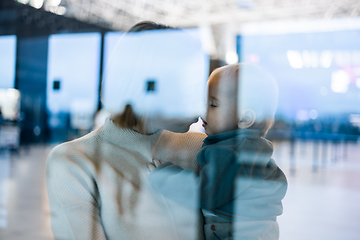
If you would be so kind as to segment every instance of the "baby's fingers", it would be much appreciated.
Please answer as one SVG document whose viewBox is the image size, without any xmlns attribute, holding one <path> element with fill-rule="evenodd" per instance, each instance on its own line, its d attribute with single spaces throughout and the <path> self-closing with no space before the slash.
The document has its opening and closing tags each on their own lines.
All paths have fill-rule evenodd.
<svg viewBox="0 0 360 240">
<path fill-rule="evenodd" d="M 151 163 L 147 163 L 147 165 L 149 172 L 154 170 L 155 168 L 155 166 Z"/>
<path fill-rule="evenodd" d="M 156 167 L 157 167 L 162 164 L 164 163 L 164 161 L 156 159 L 153 160 L 153 161 Z"/>
</svg>

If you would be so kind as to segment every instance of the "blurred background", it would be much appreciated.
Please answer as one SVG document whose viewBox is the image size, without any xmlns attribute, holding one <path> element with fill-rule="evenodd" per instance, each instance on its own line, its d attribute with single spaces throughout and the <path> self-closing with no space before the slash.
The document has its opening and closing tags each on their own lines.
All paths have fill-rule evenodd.
<svg viewBox="0 0 360 240">
<path fill-rule="evenodd" d="M 288 193 L 284 200 L 284 214 L 279 217 L 280 239 L 359 239 L 360 209 L 360 128 L 360 0 L 337 1 L 331 0 L 164 0 L 1 0 L 0 5 L 0 239 L 52 239 L 49 211 L 45 187 L 45 167 L 47 155 L 55 145 L 81 136 L 99 127 L 107 116 L 100 103 L 100 86 L 109 55 L 123 32 L 139 21 L 148 20 L 184 29 L 200 39 L 208 56 L 209 73 L 217 67 L 238 62 L 250 62 L 259 64 L 277 80 L 279 88 L 279 101 L 275 124 L 266 137 L 274 142 L 274 159 L 287 175 L 289 183 Z"/>
</svg>

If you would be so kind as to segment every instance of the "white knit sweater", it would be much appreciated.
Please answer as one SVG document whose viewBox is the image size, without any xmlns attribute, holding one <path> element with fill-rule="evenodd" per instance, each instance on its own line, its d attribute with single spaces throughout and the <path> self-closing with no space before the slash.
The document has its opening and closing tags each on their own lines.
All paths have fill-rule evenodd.
<svg viewBox="0 0 360 240">
<path fill-rule="evenodd" d="M 146 163 L 155 158 L 173 162 L 185 168 L 197 169 L 196 154 L 200 149 L 205 135 L 198 133 L 187 133 L 183 134 L 166 131 L 160 131 L 152 135 L 143 135 L 130 130 L 117 128 L 109 118 L 101 128 L 81 138 L 60 145 L 54 148 L 49 155 L 47 165 L 47 187 L 51 213 L 51 225 L 55 239 L 82 239 L 86 240 L 117 239 L 129 240 L 134 239 L 160 240 L 185 239 L 203 239 L 203 225 L 201 211 L 187 208 L 167 199 L 152 189 L 146 178 Z"/>
</svg>

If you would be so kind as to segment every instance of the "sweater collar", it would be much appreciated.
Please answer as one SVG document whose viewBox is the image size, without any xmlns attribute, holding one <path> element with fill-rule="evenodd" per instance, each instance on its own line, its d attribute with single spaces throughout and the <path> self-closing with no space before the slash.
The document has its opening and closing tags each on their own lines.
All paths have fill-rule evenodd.
<svg viewBox="0 0 360 240">
<path fill-rule="evenodd" d="M 149 142 L 155 145 L 157 141 L 163 131 L 164 130 L 159 130 L 154 133 L 146 135 L 140 133 L 130 129 L 122 128 L 116 126 L 110 118 L 109 116 L 106 120 L 104 125 L 99 129 L 100 133 L 100 136 L 106 139 L 106 141 L 111 142 L 116 145 L 123 146 L 125 141 L 127 145 L 131 144 L 136 142 L 136 146 L 139 142 L 145 141 L 143 142 Z"/>
<path fill-rule="evenodd" d="M 236 130 L 227 132 L 213 135 L 209 136 L 208 137 L 204 139 L 204 145 L 214 144 L 218 142 L 226 140 L 232 138 L 236 137 L 237 138 L 260 138 L 261 136 L 261 131 L 256 129 L 238 129 Z"/>
</svg>

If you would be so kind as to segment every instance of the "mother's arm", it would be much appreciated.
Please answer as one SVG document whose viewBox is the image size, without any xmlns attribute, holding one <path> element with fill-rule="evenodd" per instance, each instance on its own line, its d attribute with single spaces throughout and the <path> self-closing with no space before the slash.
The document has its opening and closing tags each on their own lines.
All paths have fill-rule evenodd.
<svg viewBox="0 0 360 240">
<path fill-rule="evenodd" d="M 93 179 L 92 174 L 93 166 L 86 160 L 86 156 L 79 153 L 72 147 L 71 143 L 65 143 L 53 149 L 48 157 L 46 173 L 47 181 L 47 188 L 50 206 L 51 218 L 51 225 L 53 233 L 55 239 L 76 239 L 99 240 L 106 239 L 105 233 L 101 223 L 100 214 L 100 206 L 98 193 L 96 183 Z"/>
<path fill-rule="evenodd" d="M 160 138 L 154 151 L 153 158 L 160 159 L 165 161 L 169 161 L 186 169 L 198 170 L 199 166 L 196 161 L 196 155 L 200 150 L 203 144 L 203 140 L 205 139 L 207 135 L 200 133 L 189 132 L 185 133 L 176 133 L 164 130 Z"/>
</svg>

